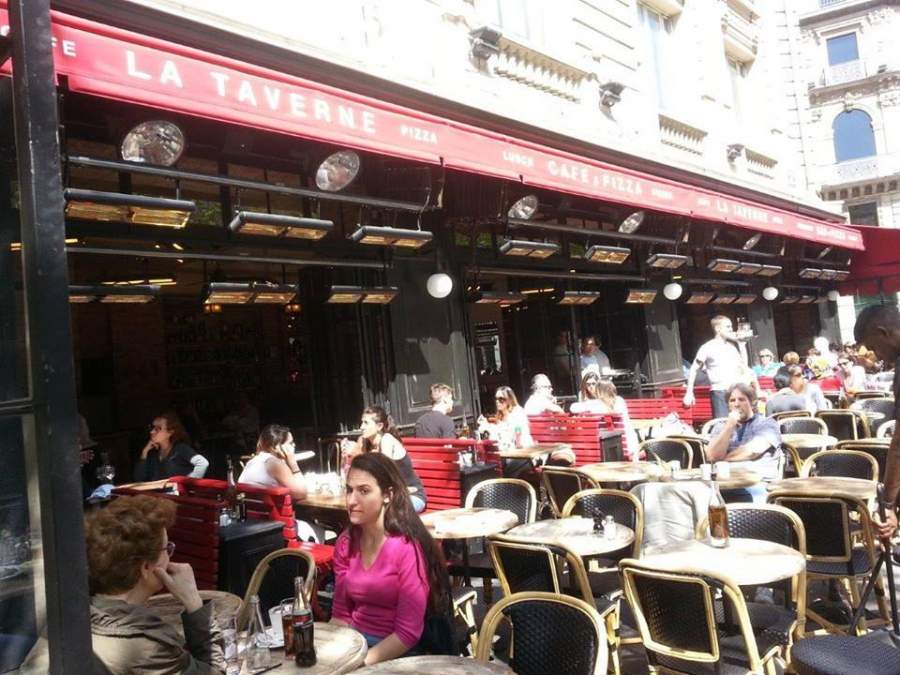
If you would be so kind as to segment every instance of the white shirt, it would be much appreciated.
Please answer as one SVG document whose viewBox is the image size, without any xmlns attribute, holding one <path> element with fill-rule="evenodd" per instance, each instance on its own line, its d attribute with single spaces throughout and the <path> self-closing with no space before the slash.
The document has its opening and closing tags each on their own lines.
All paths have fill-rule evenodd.
<svg viewBox="0 0 900 675">
<path fill-rule="evenodd" d="M 718 338 L 713 338 L 702 345 L 695 356 L 695 363 L 705 370 L 710 382 L 711 389 L 715 391 L 723 391 L 736 382 L 740 381 L 745 368 L 743 357 L 735 344 L 729 341 Z"/>
<path fill-rule="evenodd" d="M 525 415 L 540 415 L 549 412 L 557 412 L 553 409 L 560 407 L 549 397 L 540 393 L 533 393 L 528 398 L 524 406 Z"/>
<path fill-rule="evenodd" d="M 602 351 L 598 349 L 594 351 L 594 353 L 589 355 L 585 354 L 580 354 L 580 364 L 583 377 L 587 370 L 592 370 L 601 375 L 607 370 L 611 369 L 610 361 L 607 355 Z"/>
<path fill-rule="evenodd" d="M 260 452 L 252 457 L 245 466 L 237 482 L 250 484 L 265 487 L 278 487 L 279 483 L 269 474 L 266 465 L 268 461 L 280 461 L 276 457 L 266 452 Z"/>
</svg>

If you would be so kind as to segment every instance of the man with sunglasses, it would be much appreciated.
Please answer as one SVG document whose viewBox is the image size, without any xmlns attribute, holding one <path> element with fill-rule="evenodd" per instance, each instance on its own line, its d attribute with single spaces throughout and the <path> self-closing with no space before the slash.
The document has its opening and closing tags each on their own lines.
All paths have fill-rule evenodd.
<svg viewBox="0 0 900 675">
<path fill-rule="evenodd" d="M 900 311 L 895 304 L 881 304 L 865 308 L 858 316 L 854 330 L 854 336 L 857 343 L 872 351 L 884 362 L 886 367 L 894 364 L 894 376 L 893 389 L 895 404 L 894 419 L 900 421 L 900 407 L 897 403 L 900 399 Z M 885 470 L 883 499 L 885 503 L 886 517 L 885 522 L 877 524 L 879 537 L 884 539 L 892 536 L 897 527 L 896 509 L 898 493 L 900 489 L 900 435 L 895 429 L 888 452 Z"/>
</svg>

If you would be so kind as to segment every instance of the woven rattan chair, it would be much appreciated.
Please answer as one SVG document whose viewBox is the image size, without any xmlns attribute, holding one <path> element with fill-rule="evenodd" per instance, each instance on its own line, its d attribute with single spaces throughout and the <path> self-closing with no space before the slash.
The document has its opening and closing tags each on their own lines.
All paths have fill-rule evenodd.
<svg viewBox="0 0 900 675">
<path fill-rule="evenodd" d="M 643 533 L 643 508 L 639 500 L 631 493 L 619 490 L 609 489 L 589 489 L 578 492 L 567 501 L 562 512 L 562 517 L 577 516 L 592 518 L 597 514 L 613 516 L 616 523 L 624 525 L 632 529 L 635 534 L 634 543 L 627 555 L 638 558 L 641 549 Z"/>
<path fill-rule="evenodd" d="M 677 440 L 687 443 L 691 447 L 692 453 L 692 461 L 691 468 L 697 468 L 702 464 L 707 462 L 706 455 L 706 451 L 707 441 L 701 438 L 695 436 L 675 435 L 669 435 L 663 438 Z"/>
<path fill-rule="evenodd" d="M 701 428 L 701 435 L 707 435 L 711 434 L 713 428 L 720 423 L 725 422 L 727 418 L 723 417 L 711 419 L 704 423 Z"/>
<path fill-rule="evenodd" d="M 792 650 L 790 664 L 791 672 L 801 675 L 846 675 L 850 673 L 877 673 L 881 675 L 900 675 L 900 651 L 895 646 L 878 641 L 876 636 L 853 637 L 849 636 L 828 635 L 807 638 L 797 642 Z"/>
<path fill-rule="evenodd" d="M 879 413 L 883 415 L 882 420 L 892 419 L 895 412 L 895 399 L 892 397 L 880 397 L 858 400 L 852 404 L 849 409 L 864 412 Z"/>
<path fill-rule="evenodd" d="M 782 634 L 786 628 L 754 630 L 741 590 L 729 580 L 725 569 L 721 576 L 699 571 L 668 572 L 657 569 L 638 560 L 626 559 L 620 563 L 627 600 L 632 608 L 652 672 L 659 672 L 659 668 L 685 673 L 775 673 L 775 660 L 783 655 Z"/>
<path fill-rule="evenodd" d="M 878 426 L 877 433 L 877 438 L 890 438 L 894 436 L 896 424 L 896 420 L 890 420 L 885 422 Z"/>
<path fill-rule="evenodd" d="M 790 443 L 783 443 L 782 447 L 788 461 L 785 470 L 785 475 L 799 476 L 802 470 L 805 461 L 798 448 Z"/>
<path fill-rule="evenodd" d="M 856 440 L 870 436 L 869 428 L 866 416 L 859 411 L 851 410 L 821 410 L 816 413 L 816 417 L 824 421 L 828 429 L 828 434 L 840 440 Z"/>
<path fill-rule="evenodd" d="M 815 476 L 826 476 L 855 478 L 874 481 L 878 481 L 879 469 L 876 459 L 867 453 L 853 449 L 835 449 L 816 452 L 805 461 L 801 474 L 802 477 Z"/>
<path fill-rule="evenodd" d="M 284 549 L 271 552 L 259 562 L 252 575 L 237 616 L 237 624 L 239 628 L 244 627 L 249 619 L 250 599 L 254 594 L 260 597 L 260 607 L 264 615 L 283 599 L 294 595 L 294 578 L 299 577 L 304 578 L 304 590 L 311 601 L 315 601 L 316 579 L 317 570 L 315 560 L 311 554 L 301 549 Z"/>
<path fill-rule="evenodd" d="M 486 479 L 472 487 L 466 496 L 465 504 L 467 508 L 477 507 L 494 508 L 509 510 L 517 516 L 518 524 L 533 523 L 536 517 L 537 501 L 535 490 L 526 480 L 508 478 Z M 496 577 L 489 553 L 485 552 L 469 556 L 469 569 L 471 575 L 480 577 L 483 581 L 485 599 L 488 603 L 493 599 L 490 580 Z M 464 572 L 461 562 L 454 560 L 450 566 L 450 574 L 461 576 Z"/>
<path fill-rule="evenodd" d="M 691 447 L 687 442 L 680 440 L 668 438 L 661 439 L 653 439 L 642 442 L 639 447 L 638 454 L 645 452 L 648 460 L 655 460 L 664 462 L 679 461 L 681 468 L 688 468 L 692 466 L 693 456 L 693 451 Z"/>
<path fill-rule="evenodd" d="M 565 504 L 574 494 L 583 490 L 593 488 L 599 488 L 599 484 L 587 475 L 576 468 L 570 467 L 562 467 L 546 466 L 541 469 L 542 481 L 550 501 L 551 508 L 555 517 L 561 517 L 562 511 Z"/>
<path fill-rule="evenodd" d="M 501 621 L 505 619 L 511 624 L 510 667 L 519 675 L 545 675 L 549 673 L 565 673 L 569 675 L 604 675 L 607 670 L 608 655 L 603 619 L 592 605 L 581 599 L 550 593 L 527 592 L 515 594 L 504 598 L 491 608 L 484 620 L 478 641 L 477 660 L 485 663 L 490 660 L 492 639 Z"/>
<path fill-rule="evenodd" d="M 874 441 L 874 443 L 870 438 L 857 441 L 842 441 L 837 444 L 836 449 L 841 450 L 853 450 L 865 453 L 871 456 L 876 462 L 878 466 L 878 482 L 884 482 L 885 470 L 889 446 L 887 443 Z"/>
<path fill-rule="evenodd" d="M 778 421 L 780 434 L 807 434 L 828 435 L 828 428 L 823 420 L 811 417 L 794 417 Z"/>
<path fill-rule="evenodd" d="M 850 603 L 854 611 L 861 601 L 858 585 L 866 581 L 875 564 L 876 552 L 871 519 L 867 505 L 856 497 L 839 493 L 821 497 L 781 490 L 771 493 L 768 498 L 769 502 L 785 507 L 795 512 L 803 523 L 806 535 L 807 555 L 807 577 L 810 581 L 819 579 L 846 583 L 849 589 Z M 829 633 L 840 633 L 846 630 L 807 606 L 807 617 L 821 626 Z M 877 623 L 887 623 L 888 617 L 881 579 L 875 581 L 880 618 Z M 865 630 L 865 619 L 857 627 L 858 633 Z"/>
<path fill-rule="evenodd" d="M 785 411 L 771 414 L 771 417 L 777 421 L 794 418 L 807 418 L 812 417 L 812 413 L 807 410 L 793 410 L 789 411 Z"/>
</svg>

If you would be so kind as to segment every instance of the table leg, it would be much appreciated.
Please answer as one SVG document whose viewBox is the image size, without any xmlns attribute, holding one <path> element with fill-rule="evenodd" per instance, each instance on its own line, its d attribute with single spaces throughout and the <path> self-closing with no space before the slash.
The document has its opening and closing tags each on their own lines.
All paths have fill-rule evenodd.
<svg viewBox="0 0 900 675">
<path fill-rule="evenodd" d="M 464 579 L 464 584 L 467 588 L 471 586 L 470 571 L 470 566 L 468 546 L 468 540 L 463 540 L 463 557 Z"/>
</svg>

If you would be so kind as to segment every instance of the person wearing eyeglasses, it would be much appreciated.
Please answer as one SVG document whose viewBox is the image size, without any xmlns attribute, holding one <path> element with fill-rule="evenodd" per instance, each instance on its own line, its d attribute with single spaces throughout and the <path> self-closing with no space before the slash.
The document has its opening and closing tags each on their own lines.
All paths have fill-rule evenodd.
<svg viewBox="0 0 900 675">
<path fill-rule="evenodd" d="M 594 373 L 589 371 L 582 379 L 578 401 L 571 404 L 570 412 L 574 414 L 589 414 L 618 413 L 621 417 L 626 438 L 626 458 L 630 459 L 630 449 L 638 447 L 639 443 L 636 433 L 631 423 L 625 399 L 617 395 L 617 389 L 611 381 L 602 379 Z"/>
<path fill-rule="evenodd" d="M 837 365 L 834 371 L 848 400 L 852 400 L 855 396 L 855 394 L 866 389 L 866 375 L 865 370 L 862 366 L 856 365 L 855 359 L 847 353 L 843 353 L 839 355 Z"/>
<path fill-rule="evenodd" d="M 547 375 L 540 373 L 535 375 L 532 379 L 531 385 L 532 393 L 527 400 L 524 406 L 525 415 L 538 415 L 550 413 L 564 413 L 563 409 L 557 402 L 555 396 L 553 396 L 553 388 L 550 380 Z"/>
<path fill-rule="evenodd" d="M 775 375 L 778 371 L 782 364 L 775 360 L 773 352 L 765 347 L 758 353 L 759 363 L 751 368 L 758 377 L 770 377 Z"/>
<path fill-rule="evenodd" d="M 142 450 L 134 472 L 136 481 L 154 481 L 178 475 L 187 476 L 191 478 L 203 478 L 209 465 L 208 460 L 193 449 L 190 444 L 190 438 L 176 413 L 168 411 L 155 418 L 149 428 L 149 438 Z"/>
<path fill-rule="evenodd" d="M 225 664 L 221 633 L 212 612 L 213 603 L 204 603 L 197 589 L 193 571 L 189 564 L 172 562 L 174 544 L 168 540 L 167 529 L 175 524 L 176 503 L 161 498 L 146 496 L 121 496 L 104 508 L 92 511 L 84 518 L 91 604 L 90 611 L 93 651 L 108 673 L 190 673 L 195 675 L 224 672 Z M 149 598 L 162 591 L 168 591 L 184 608 L 181 618 L 183 636 L 174 625 L 163 620 L 146 606 Z"/>
</svg>

